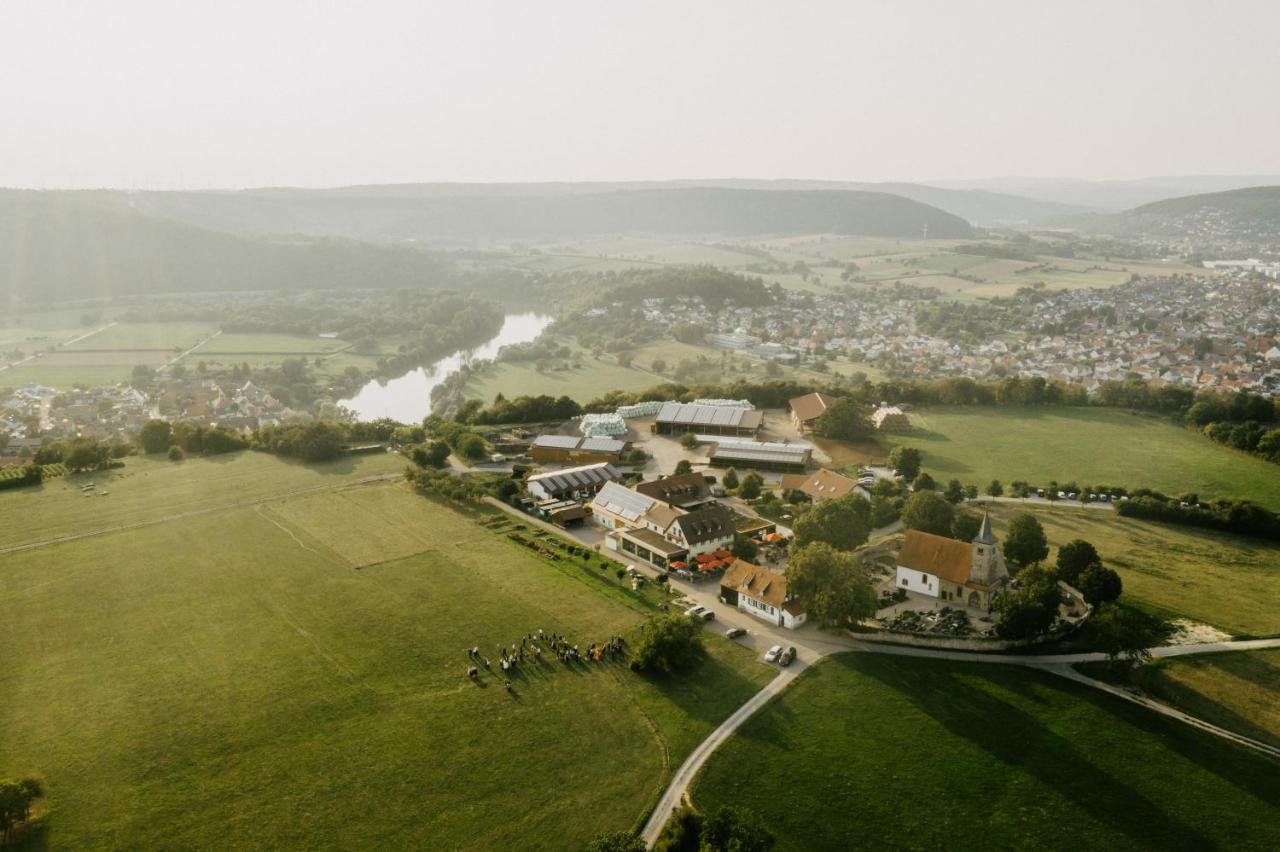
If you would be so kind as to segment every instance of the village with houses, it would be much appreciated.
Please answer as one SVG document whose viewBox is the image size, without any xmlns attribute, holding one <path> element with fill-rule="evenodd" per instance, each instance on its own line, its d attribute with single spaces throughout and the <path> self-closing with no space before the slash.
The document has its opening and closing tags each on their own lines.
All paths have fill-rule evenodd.
<svg viewBox="0 0 1280 852">
<path fill-rule="evenodd" d="M 700 299 L 678 297 L 645 299 L 643 306 L 645 320 L 667 326 L 689 325 L 707 328 L 705 342 L 712 347 L 760 361 L 810 365 L 844 361 L 868 366 L 894 378 L 927 378 L 950 376 L 986 379 L 1010 376 L 1038 377 L 1079 386 L 1092 395 L 1105 382 L 1136 376 L 1156 386 L 1244 391 L 1262 395 L 1280 395 L 1280 342 L 1272 331 L 1280 315 L 1280 282 L 1217 274 L 1200 276 L 1140 277 L 1114 288 L 1023 289 L 1015 298 L 929 310 L 929 296 L 906 286 L 883 285 L 843 294 L 776 292 L 774 303 L 761 307 L 728 305 L 716 310 Z M 609 309 L 596 307 L 587 314 L 605 315 Z"/>
</svg>

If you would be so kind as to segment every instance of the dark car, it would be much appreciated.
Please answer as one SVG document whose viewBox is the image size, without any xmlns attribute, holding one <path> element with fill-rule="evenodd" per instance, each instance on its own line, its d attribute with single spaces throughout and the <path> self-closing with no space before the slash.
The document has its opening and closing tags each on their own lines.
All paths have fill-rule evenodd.
<svg viewBox="0 0 1280 852">
<path fill-rule="evenodd" d="M 726 631 L 726 638 L 735 639 L 745 635 L 747 631 L 742 628 L 735 627 Z"/>
<path fill-rule="evenodd" d="M 797 653 L 795 646 L 788 646 L 779 659 L 779 664 L 783 666 L 788 666 L 795 660 Z"/>
</svg>

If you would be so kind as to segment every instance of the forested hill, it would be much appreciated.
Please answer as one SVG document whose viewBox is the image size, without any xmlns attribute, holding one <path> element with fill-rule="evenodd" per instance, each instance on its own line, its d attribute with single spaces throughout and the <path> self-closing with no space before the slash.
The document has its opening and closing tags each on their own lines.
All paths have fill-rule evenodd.
<svg viewBox="0 0 1280 852">
<path fill-rule="evenodd" d="M 1173 198 L 1146 204 L 1125 212 L 1095 219 L 1097 230 L 1130 235 L 1145 235 L 1175 238 L 1230 239 L 1241 242 L 1256 241 L 1261 242 L 1280 239 L 1280 186 L 1262 186 Z"/>
<path fill-rule="evenodd" d="M 473 194 L 415 191 L 413 187 L 372 187 L 325 190 L 275 189 L 217 193 L 141 193 L 135 202 L 151 213 L 210 228 L 242 233 L 327 235 L 366 240 L 411 240 L 426 244 L 483 243 L 487 241 L 557 239 L 619 234 L 685 237 L 734 237 L 771 234 L 833 233 L 896 237 L 918 237 L 927 225 L 929 237 L 960 238 L 972 235 L 972 227 L 963 219 L 932 206 L 889 193 L 830 190 L 766 190 L 693 187 L 591 191 L 522 192 L 503 195 L 479 191 Z"/>
<path fill-rule="evenodd" d="M 138 213 L 129 207 L 120 193 L 60 193 L 0 191 L 0 308 L 21 303 L 38 304 L 117 295 L 171 292 L 431 286 L 448 280 L 450 267 L 448 261 L 413 248 L 365 244 L 339 239 L 265 239 L 221 233 Z"/>
</svg>

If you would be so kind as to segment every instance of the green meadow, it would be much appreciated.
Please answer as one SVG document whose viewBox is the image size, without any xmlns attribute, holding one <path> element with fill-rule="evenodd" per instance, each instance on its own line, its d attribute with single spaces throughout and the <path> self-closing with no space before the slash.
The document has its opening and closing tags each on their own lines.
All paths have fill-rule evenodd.
<svg viewBox="0 0 1280 852">
<path fill-rule="evenodd" d="M 1244 497 L 1274 509 L 1280 509 L 1280 467 L 1219 445 L 1166 419 L 1114 409 L 1092 408 L 937 407 L 916 409 L 910 414 L 916 432 L 884 438 L 886 449 L 899 444 L 917 447 L 923 452 L 923 469 L 943 483 L 952 478 L 983 487 L 994 478 L 1006 483 L 1018 478 L 1043 487 L 1050 481 L 1154 488 L 1175 495 L 1194 491 L 1203 498 Z"/>
<path fill-rule="evenodd" d="M 1274 603 L 1280 599 L 1280 544 L 1261 539 L 1119 517 L 1112 511 L 1029 503 L 999 502 L 990 508 L 998 537 L 1014 513 L 1028 510 L 1042 523 L 1051 547 L 1050 561 L 1056 558 L 1056 548 L 1077 537 L 1093 543 L 1106 564 L 1122 575 L 1125 602 L 1166 618 L 1182 617 L 1212 625 L 1234 635 L 1269 636 L 1280 635 L 1280 613 Z"/>
<path fill-rule="evenodd" d="M 467 649 L 477 644 L 497 669 L 497 650 L 542 627 L 583 646 L 633 631 L 654 609 L 654 593 L 637 596 L 603 571 L 539 557 L 465 515 L 419 496 L 400 481 L 358 483 L 386 467 L 375 455 L 348 466 L 316 470 L 246 453 L 225 461 L 195 459 L 174 466 L 185 486 L 146 459 L 99 498 L 72 497 L 54 489 L 2 495 L 7 542 L 100 529 L 110 520 L 69 504 L 116 509 L 116 519 L 153 524 L 3 555 L 0 642 L 0 776 L 38 774 L 49 790 L 48 813 L 20 848 L 580 848 L 599 831 L 629 829 L 642 820 L 684 755 L 772 675 L 750 652 L 726 640 L 709 637 L 709 658 L 689 676 L 649 679 L 632 673 L 621 661 L 572 667 L 552 660 L 523 668 L 507 692 L 501 675 L 485 670 L 475 684 L 466 677 Z M 10 520 L 15 510 L 33 519 L 40 530 Z"/>
<path fill-rule="evenodd" d="M 1158 700 L 1231 731 L 1280 747 L 1280 650 L 1276 649 L 1251 651 L 1241 651 L 1159 659 L 1142 667 L 1123 679 Z M 1078 665 L 1085 673 L 1108 680 L 1115 678 L 1107 663 Z"/>
<path fill-rule="evenodd" d="M 1013 666 L 970 664 L 871 654 L 844 654 L 819 663 L 753 717 L 712 756 L 695 783 L 692 797 L 697 808 L 737 805 L 760 815 L 778 839 L 776 850 L 845 849 L 1274 849 L 1280 820 L 1280 763 L 1119 699 L 1045 673 Z"/>
</svg>

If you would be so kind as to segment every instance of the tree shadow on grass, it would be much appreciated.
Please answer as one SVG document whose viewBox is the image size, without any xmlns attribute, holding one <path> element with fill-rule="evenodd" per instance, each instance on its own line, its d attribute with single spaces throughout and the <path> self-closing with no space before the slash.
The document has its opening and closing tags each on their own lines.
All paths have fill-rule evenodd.
<svg viewBox="0 0 1280 852">
<path fill-rule="evenodd" d="M 1006 766 L 1027 775 L 1141 847 L 1214 849 L 1215 843 L 1177 815 L 1099 767 L 1070 740 L 1050 730 L 1040 719 L 970 683 L 964 675 L 969 667 L 901 665 L 901 660 L 841 659 L 840 663 L 876 680 L 910 702 L 956 736 L 974 744 Z M 1002 688 L 1016 679 L 1000 677 L 997 684 Z M 1099 707 L 1110 715 L 1115 706 Z M 1201 763 L 1205 755 L 1201 751 L 1196 762 Z"/>
<path fill-rule="evenodd" d="M 1075 697 L 1095 705 L 1100 711 L 1120 718 L 1128 724 L 1157 738 L 1167 747 L 1187 760 L 1235 787 L 1247 796 L 1265 801 L 1275 807 L 1280 807 L 1280 763 L 1248 748 L 1231 743 L 1176 720 L 1168 718 L 1100 691 L 1081 687 Z"/>
<path fill-rule="evenodd" d="M 707 653 L 700 664 L 688 671 L 675 674 L 651 673 L 636 673 L 638 677 L 690 718 L 700 721 L 712 727 L 718 726 L 761 688 L 730 665 Z"/>
</svg>

